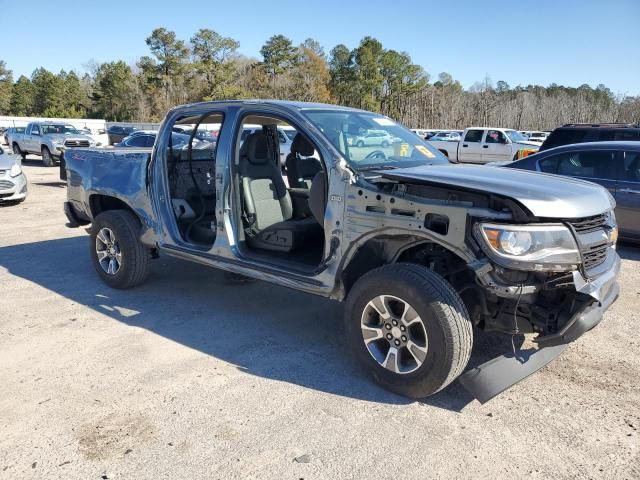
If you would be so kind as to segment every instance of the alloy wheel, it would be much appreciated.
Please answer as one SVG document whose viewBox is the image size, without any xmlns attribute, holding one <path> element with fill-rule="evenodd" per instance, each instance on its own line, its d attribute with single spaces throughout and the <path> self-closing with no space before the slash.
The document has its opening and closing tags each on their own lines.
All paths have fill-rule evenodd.
<svg viewBox="0 0 640 480">
<path fill-rule="evenodd" d="M 409 303 L 397 297 L 388 295 L 380 295 L 367 303 L 363 311 L 361 322 L 361 330 L 365 345 L 370 354 L 379 365 L 396 374 L 408 374 L 418 369 L 425 361 L 428 350 L 428 340 L 425 325 L 421 317 Z"/>
<path fill-rule="evenodd" d="M 95 248 L 98 261 L 103 271 L 109 275 L 116 275 L 120 269 L 122 262 L 122 255 L 119 244 L 112 230 L 106 227 L 101 228 L 96 237 Z"/>
</svg>

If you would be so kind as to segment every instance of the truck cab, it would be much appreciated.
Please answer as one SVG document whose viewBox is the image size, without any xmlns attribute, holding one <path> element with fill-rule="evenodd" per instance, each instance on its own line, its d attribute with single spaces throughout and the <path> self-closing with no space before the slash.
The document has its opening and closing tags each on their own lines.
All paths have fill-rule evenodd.
<svg viewBox="0 0 640 480">
<path fill-rule="evenodd" d="M 460 141 L 456 142 L 446 141 L 429 141 L 429 143 L 450 159 L 451 162 L 464 163 L 474 163 L 483 164 L 492 162 L 509 161 L 515 160 L 536 152 L 539 147 L 539 143 L 529 141 L 520 133 L 511 129 L 480 127 L 472 127 L 464 130 Z"/>
<path fill-rule="evenodd" d="M 600 323 L 607 308 L 617 299 L 619 288 L 616 279 L 620 263 L 616 250 L 617 228 L 611 195 L 602 187 L 586 182 L 513 169 L 493 169 L 475 165 L 451 165 L 444 156 L 409 130 L 383 115 L 340 106 L 280 101 L 227 101 L 178 106 L 167 113 L 153 149 L 76 149 L 66 158 L 67 198 L 64 209 L 71 227 L 89 225 L 89 257 L 99 277 L 111 288 L 132 288 L 144 281 L 152 259 L 167 255 L 344 302 L 345 337 L 359 363 L 379 385 L 414 399 L 437 393 L 457 378 L 481 401 L 485 401 L 549 363 L 571 342 Z M 472 350 L 474 328 L 507 334 L 532 333 L 540 348 L 518 356 L 507 353 L 462 375 Z M 216 143 L 190 140 L 189 145 L 173 145 L 172 128 L 189 124 L 195 133 L 200 124 L 221 124 Z M 283 172 L 279 152 L 279 127 L 296 130 Z M 353 145 L 353 139 L 373 130 L 384 131 L 393 144 Z"/>
</svg>

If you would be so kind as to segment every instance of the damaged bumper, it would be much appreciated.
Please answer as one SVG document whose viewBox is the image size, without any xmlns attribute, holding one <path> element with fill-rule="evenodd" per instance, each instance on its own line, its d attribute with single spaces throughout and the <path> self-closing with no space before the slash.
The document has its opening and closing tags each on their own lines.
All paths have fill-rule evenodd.
<svg viewBox="0 0 640 480">
<path fill-rule="evenodd" d="M 540 369 L 555 359 L 574 341 L 600 323 L 606 310 L 615 302 L 619 295 L 619 286 L 617 282 L 617 275 L 620 269 L 620 258 L 613 248 L 603 267 L 603 272 L 596 278 L 586 279 L 578 272 L 574 272 L 574 285 L 577 292 L 590 295 L 594 299 L 592 303 L 574 314 L 570 320 L 556 333 L 542 336 L 535 339 L 540 348 L 509 352 L 468 371 L 459 378 L 462 385 L 480 402 L 484 403 Z"/>
</svg>

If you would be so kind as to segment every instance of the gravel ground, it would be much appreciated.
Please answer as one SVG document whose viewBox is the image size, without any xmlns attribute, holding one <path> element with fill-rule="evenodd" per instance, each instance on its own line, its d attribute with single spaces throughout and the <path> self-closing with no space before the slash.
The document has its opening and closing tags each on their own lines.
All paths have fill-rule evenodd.
<svg viewBox="0 0 640 480">
<path fill-rule="evenodd" d="M 485 405 L 472 401 L 457 383 L 424 402 L 411 402 L 382 390 L 365 379 L 345 350 L 338 303 L 258 282 L 232 283 L 224 273 L 164 257 L 154 262 L 148 283 L 131 291 L 113 291 L 100 282 L 89 261 L 87 233 L 82 229 L 67 229 L 61 206 L 66 192 L 56 169 L 46 169 L 34 161 L 26 161 L 31 193 L 24 203 L 0 208 L 0 479 L 45 478 L 86 479 L 159 478 L 184 479 L 469 478 L 563 478 L 640 479 L 640 336 L 640 247 L 620 247 L 624 259 L 621 276 L 622 295 L 600 326 L 582 337 L 555 362 Z M 509 349 L 509 340 L 480 336 L 472 361 L 476 363 Z"/>
</svg>

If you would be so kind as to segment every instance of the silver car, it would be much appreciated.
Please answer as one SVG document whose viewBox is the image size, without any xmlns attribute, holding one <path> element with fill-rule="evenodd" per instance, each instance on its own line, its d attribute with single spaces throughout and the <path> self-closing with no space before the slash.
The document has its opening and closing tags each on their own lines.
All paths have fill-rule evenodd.
<svg viewBox="0 0 640 480">
<path fill-rule="evenodd" d="M 27 180 L 21 166 L 21 160 L 19 156 L 7 153 L 0 147 L 0 203 L 7 201 L 13 201 L 20 202 L 24 201 L 27 195 Z"/>
</svg>

